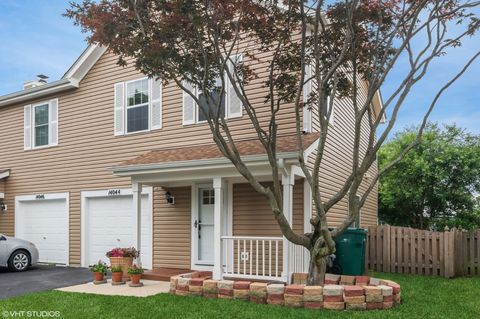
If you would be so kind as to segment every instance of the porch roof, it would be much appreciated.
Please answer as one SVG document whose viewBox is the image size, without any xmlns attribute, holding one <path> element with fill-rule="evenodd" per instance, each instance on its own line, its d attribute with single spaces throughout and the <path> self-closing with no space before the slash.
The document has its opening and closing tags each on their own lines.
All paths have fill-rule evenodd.
<svg viewBox="0 0 480 319">
<path fill-rule="evenodd" d="M 127 160 L 117 166 L 109 168 L 117 176 L 129 176 L 141 183 L 181 180 L 206 179 L 214 175 L 229 177 L 240 176 L 232 164 L 219 150 L 216 144 L 211 143 L 202 145 L 178 147 L 154 150 L 132 159 Z M 237 148 L 244 162 L 253 169 L 252 172 L 258 175 L 267 175 L 271 177 L 270 165 L 264 148 L 258 139 L 246 139 L 236 141 Z M 298 161 L 298 154 L 296 142 L 296 135 L 285 135 L 277 138 L 277 159 L 288 165 L 295 165 Z M 302 135 L 304 151 L 306 158 L 315 148 L 315 142 L 319 137 L 318 133 Z M 181 172 L 190 174 L 179 174 Z"/>
</svg>

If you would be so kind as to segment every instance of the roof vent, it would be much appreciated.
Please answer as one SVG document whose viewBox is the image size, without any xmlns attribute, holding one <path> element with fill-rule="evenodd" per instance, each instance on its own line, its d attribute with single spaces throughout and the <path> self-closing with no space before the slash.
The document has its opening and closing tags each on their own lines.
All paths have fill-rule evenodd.
<svg viewBox="0 0 480 319">
<path fill-rule="evenodd" d="M 37 75 L 37 79 L 36 80 L 28 81 L 24 83 L 23 88 L 24 90 L 29 89 L 43 85 L 47 83 L 48 76 L 41 74 L 39 75 Z"/>
</svg>

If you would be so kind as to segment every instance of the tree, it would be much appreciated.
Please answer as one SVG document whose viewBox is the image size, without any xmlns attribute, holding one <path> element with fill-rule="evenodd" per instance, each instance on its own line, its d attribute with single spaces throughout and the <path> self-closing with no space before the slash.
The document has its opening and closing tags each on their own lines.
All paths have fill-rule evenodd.
<svg viewBox="0 0 480 319">
<path fill-rule="evenodd" d="M 425 229 L 435 228 L 442 229 L 446 226 L 455 226 L 470 227 L 474 226 L 476 220 L 474 210 L 478 204 L 475 196 L 480 190 L 480 136 L 471 135 L 455 126 L 447 126 L 443 129 L 435 125 L 429 125 L 425 131 L 420 145 L 413 150 L 397 165 L 380 179 L 379 196 L 379 215 L 380 219 L 390 224 Z M 379 161 L 380 167 L 387 165 L 392 159 L 396 158 L 403 148 L 416 138 L 416 129 L 408 129 L 399 133 L 379 150 Z"/>
<path fill-rule="evenodd" d="M 458 46 L 466 36 L 474 36 L 480 25 L 473 10 L 480 5 L 478 1 L 437 0 L 354 0 L 336 1 L 328 5 L 323 1 L 275 0 L 103 0 L 97 1 L 85 0 L 79 4 L 72 4 L 66 15 L 90 34 L 87 40 L 107 46 L 119 57 L 119 65 L 125 65 L 127 58 L 132 58 L 137 69 L 150 77 L 160 78 L 164 83 L 173 82 L 198 103 L 193 87 L 199 88 L 209 106 L 204 112 L 217 147 L 253 188 L 267 199 L 281 231 L 290 242 L 304 247 L 311 253 L 308 284 L 323 284 L 327 256 L 335 252 L 335 238 L 354 222 L 366 200 L 379 178 L 419 143 L 428 117 L 442 93 L 464 73 L 480 53 L 466 59 L 464 65 L 455 76 L 442 86 L 427 109 L 416 139 L 390 164 L 370 178 L 364 178 L 376 161 L 376 154 L 394 126 L 399 110 L 412 89 L 426 74 L 432 61 Z M 294 232 L 283 213 L 281 184 L 278 178 L 280 170 L 276 157 L 277 119 L 280 110 L 289 107 L 295 111 L 297 143 L 299 164 L 312 191 L 314 211 L 311 221 L 312 231 L 306 234 Z M 319 172 L 329 137 L 329 123 L 333 102 L 339 99 L 348 99 L 354 106 L 354 135 L 351 142 L 352 165 L 344 184 L 333 196 L 326 197 L 321 190 Z M 265 149 L 271 166 L 273 185 L 268 187 L 262 185 L 243 162 L 236 147 L 228 122 L 223 118 L 220 106 L 226 89 L 233 89 L 240 100 L 259 140 Z M 303 152 L 301 115 L 304 105 L 319 117 L 320 135 L 313 167 L 309 168 Z M 394 66 L 405 56 L 409 66 L 394 93 L 385 99 L 384 108 L 376 115 L 370 107 L 375 96 Z M 265 91 L 265 104 L 270 114 L 268 123 L 260 123 L 247 88 L 252 81 L 261 81 Z M 335 230 L 329 230 L 327 215 L 331 208 L 345 197 L 350 205 L 345 220 Z M 376 135 L 376 131 L 387 111 L 391 118 L 382 134 Z M 267 63 L 267 72 L 262 74 L 251 65 L 262 61 Z M 311 84 L 314 89 L 304 102 L 302 94 L 304 87 Z M 413 47 L 416 39 L 427 39 L 421 47 Z M 368 83 L 368 92 L 360 92 L 361 81 Z M 236 53 L 242 53 L 246 62 L 235 60 Z M 369 133 L 362 137 L 362 125 L 367 125 Z M 452 24 L 456 26 L 455 32 L 446 32 Z M 359 191 L 362 184 L 368 184 L 364 192 Z M 261 60 L 268 54 L 268 61 Z"/>
</svg>

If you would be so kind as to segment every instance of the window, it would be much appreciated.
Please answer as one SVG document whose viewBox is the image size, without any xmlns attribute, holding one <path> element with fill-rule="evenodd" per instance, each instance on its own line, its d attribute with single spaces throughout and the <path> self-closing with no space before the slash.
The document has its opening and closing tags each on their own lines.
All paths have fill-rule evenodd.
<svg viewBox="0 0 480 319">
<path fill-rule="evenodd" d="M 215 202 L 215 193 L 213 189 L 204 189 L 206 190 L 202 190 L 202 203 L 205 205 L 213 205 Z"/>
<path fill-rule="evenodd" d="M 126 111 L 127 119 L 127 133 L 142 131 L 148 130 L 149 126 L 149 96 L 148 79 L 144 79 L 136 81 L 127 83 L 127 107 L 126 105 L 127 113 Z"/>
<path fill-rule="evenodd" d="M 216 81 L 216 85 L 210 97 L 209 101 L 207 101 L 207 96 L 200 90 L 198 96 L 199 102 L 197 116 L 197 122 L 207 121 L 207 116 L 209 109 L 214 115 L 217 112 L 216 107 L 220 102 L 220 116 L 222 119 L 225 115 L 225 106 L 226 94 L 221 100 L 221 93 L 222 87 L 220 77 Z"/>
<path fill-rule="evenodd" d="M 126 82 L 116 83 L 114 87 L 114 135 L 118 136 L 132 133 L 141 132 L 162 128 L 162 99 L 161 92 L 162 86 L 160 80 L 144 78 Z"/>
<path fill-rule="evenodd" d="M 190 94 L 183 92 L 183 124 L 185 125 L 205 122 L 207 120 L 206 116 L 210 108 L 212 112 L 216 112 L 215 106 L 219 103 L 222 85 L 221 79 L 220 77 L 216 79 L 216 88 L 208 99 L 201 90 L 193 86 L 191 83 L 185 82 L 183 84 L 186 89 L 191 92 L 200 100 L 198 105 Z M 243 116 L 243 107 L 241 99 L 237 96 L 234 85 L 225 75 L 225 94 L 220 105 L 220 114 L 222 118 L 234 118 Z M 243 60 L 242 55 L 235 55 L 230 60 L 228 64 L 229 69 L 231 72 L 235 72 L 235 65 L 239 65 Z"/>
<path fill-rule="evenodd" d="M 49 107 L 48 103 L 43 105 L 39 105 L 34 107 L 34 146 L 37 147 L 44 146 L 48 145 L 49 139 Z"/>
<path fill-rule="evenodd" d="M 28 105 L 24 107 L 24 150 L 43 147 L 58 145 L 58 99 L 48 101 L 32 105 Z"/>
</svg>

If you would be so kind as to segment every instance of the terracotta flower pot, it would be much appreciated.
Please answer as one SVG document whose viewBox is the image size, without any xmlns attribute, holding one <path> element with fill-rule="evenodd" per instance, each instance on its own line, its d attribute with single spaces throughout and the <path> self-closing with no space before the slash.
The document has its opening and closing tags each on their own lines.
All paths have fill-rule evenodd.
<svg viewBox="0 0 480 319">
<path fill-rule="evenodd" d="M 130 275 L 132 283 L 133 284 L 139 284 L 140 282 L 140 280 L 142 276 L 142 274 L 133 274 L 131 275 Z"/>
<path fill-rule="evenodd" d="M 115 282 L 122 282 L 123 274 L 123 272 L 113 272 L 112 275 L 112 281 Z"/>
<path fill-rule="evenodd" d="M 95 281 L 99 282 L 104 280 L 104 274 L 101 272 L 96 272 L 94 273 L 95 277 Z"/>
<path fill-rule="evenodd" d="M 133 257 L 109 257 L 110 261 L 111 267 L 117 266 L 121 266 L 123 270 L 123 280 L 126 281 L 130 280 L 130 278 L 128 274 L 128 268 L 133 266 Z"/>
</svg>

